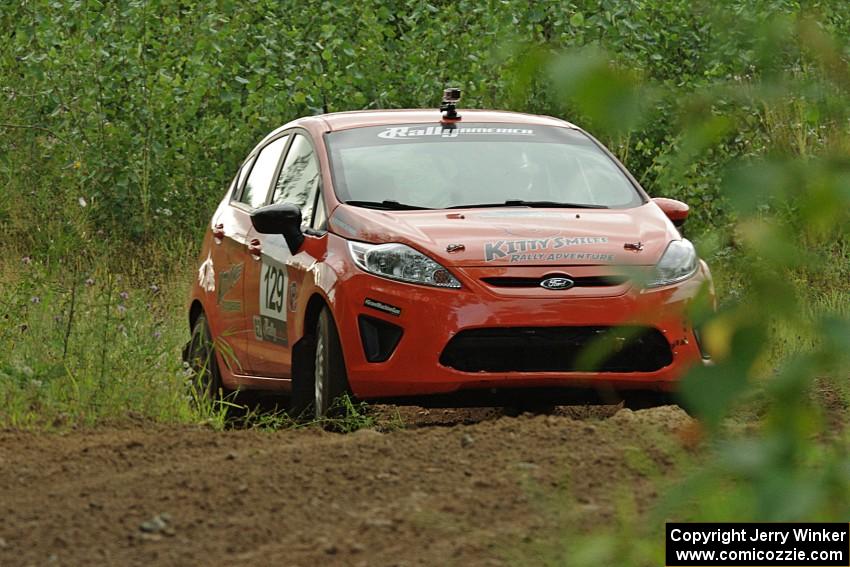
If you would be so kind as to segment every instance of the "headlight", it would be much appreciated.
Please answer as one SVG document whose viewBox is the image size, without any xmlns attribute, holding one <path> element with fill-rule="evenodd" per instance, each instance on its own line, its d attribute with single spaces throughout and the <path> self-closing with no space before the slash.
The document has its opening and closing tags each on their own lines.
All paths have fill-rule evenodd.
<svg viewBox="0 0 850 567">
<path fill-rule="evenodd" d="M 661 258 L 655 267 L 654 272 L 647 283 L 647 287 L 657 287 L 667 285 L 681 281 L 690 277 L 696 272 L 698 265 L 696 252 L 691 242 L 686 239 L 671 241 Z"/>
<path fill-rule="evenodd" d="M 403 244 L 395 243 L 376 245 L 354 242 L 349 242 L 349 248 L 354 261 L 361 269 L 376 275 L 405 282 L 448 288 L 460 288 L 461 284 L 447 269 L 435 261 L 414 249 Z"/>
</svg>

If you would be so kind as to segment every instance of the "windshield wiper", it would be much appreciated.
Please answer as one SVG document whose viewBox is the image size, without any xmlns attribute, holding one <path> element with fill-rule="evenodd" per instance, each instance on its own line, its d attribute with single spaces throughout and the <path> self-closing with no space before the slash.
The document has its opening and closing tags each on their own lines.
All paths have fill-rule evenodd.
<svg viewBox="0 0 850 567">
<path fill-rule="evenodd" d="M 594 209 L 608 209 L 609 207 L 605 205 L 581 203 L 572 203 L 547 201 L 507 200 L 504 205 L 512 206 L 525 206 L 535 208 L 571 208 Z"/>
<path fill-rule="evenodd" d="M 511 206 L 518 206 L 536 208 L 568 208 L 591 209 L 608 209 L 609 207 L 604 205 L 592 204 L 569 203 L 550 201 L 537 201 L 515 200 L 508 200 L 501 203 L 487 203 L 463 205 L 452 206 L 451 209 L 472 208 L 489 208 Z"/>
<path fill-rule="evenodd" d="M 394 210 L 398 211 L 407 210 L 433 210 L 427 207 L 418 206 L 401 203 L 393 200 L 376 201 L 350 200 L 343 203 L 354 206 L 380 210 Z"/>
</svg>

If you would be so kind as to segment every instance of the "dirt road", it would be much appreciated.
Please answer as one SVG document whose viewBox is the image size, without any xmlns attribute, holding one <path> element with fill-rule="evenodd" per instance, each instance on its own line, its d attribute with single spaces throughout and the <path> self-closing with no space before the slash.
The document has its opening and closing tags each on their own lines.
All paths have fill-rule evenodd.
<svg viewBox="0 0 850 567">
<path fill-rule="evenodd" d="M 197 427 L 140 426 L 46 434 L 0 431 L 0 565 L 515 565 L 519 556 L 539 565 L 535 542 L 558 537 L 565 521 L 589 527 L 610 518 L 625 487 L 641 507 L 655 498 L 655 476 L 673 471 L 675 455 L 690 436 L 692 421 L 676 406 L 634 411 L 611 408 L 559 408 L 547 415 L 504 416 L 497 410 L 432 410 L 402 408 L 406 428 L 385 433 L 367 429 L 344 435 L 313 428 L 278 432 L 246 431 L 217 432 Z"/>
</svg>

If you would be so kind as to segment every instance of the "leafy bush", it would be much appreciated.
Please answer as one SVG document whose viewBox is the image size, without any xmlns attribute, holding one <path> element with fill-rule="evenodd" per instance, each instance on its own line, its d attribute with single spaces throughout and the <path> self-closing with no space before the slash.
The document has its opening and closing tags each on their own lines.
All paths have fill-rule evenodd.
<svg viewBox="0 0 850 567">
<path fill-rule="evenodd" d="M 718 81 L 746 81 L 757 68 L 785 68 L 796 60 L 784 50 L 774 51 L 752 30 L 759 26 L 780 29 L 792 22 L 798 10 L 794 1 L 737 1 L 719 6 L 687 0 L 618 0 L 601 7 L 595 2 L 458 1 L 425 3 L 409 0 L 344 3 L 313 0 L 205 3 L 156 0 L 93 3 L 40 1 L 6 5 L 0 15 L 5 38 L 0 49 L 0 130 L 0 177 L 7 194 L 25 198 L 26 208 L 15 198 L 0 201 L 4 241 L 19 243 L 26 251 L 63 254 L 54 241 L 86 235 L 109 239 L 109 250 L 135 250 L 139 242 L 167 246 L 174 232 L 195 235 L 249 148 L 271 129 L 303 114 L 368 108 L 435 107 L 443 83 L 465 87 L 464 104 L 557 114 L 600 130 L 654 192 L 700 202 L 696 217 L 701 226 L 725 222 L 726 208 L 718 201 L 717 166 L 766 144 L 758 108 L 737 107 L 737 101 L 711 100 L 718 117 L 734 106 L 748 127 L 736 137 L 721 123 L 713 127 L 722 141 L 711 153 L 672 173 L 671 159 L 688 140 L 677 138 L 677 99 Z M 640 124 L 624 132 L 567 104 L 538 76 L 536 63 L 548 53 L 579 46 L 601 46 L 623 68 L 661 87 Z M 850 15 L 846 2 L 822 3 L 824 27 L 846 34 Z M 66 215 L 81 198 L 89 204 L 84 228 L 69 232 Z M 621 99 L 603 101 L 607 116 L 622 116 Z M 781 124 L 781 115 L 764 118 Z M 806 123 L 818 120 L 809 112 Z"/>
</svg>

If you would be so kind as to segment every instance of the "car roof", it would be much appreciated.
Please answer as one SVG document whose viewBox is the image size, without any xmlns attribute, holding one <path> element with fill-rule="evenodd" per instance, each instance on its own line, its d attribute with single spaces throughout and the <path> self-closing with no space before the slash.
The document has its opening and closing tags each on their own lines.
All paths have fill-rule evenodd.
<svg viewBox="0 0 850 567">
<path fill-rule="evenodd" d="M 317 122 L 322 125 L 321 130 L 328 132 L 364 127 L 403 124 L 435 123 L 441 121 L 442 113 L 437 109 L 391 109 L 387 110 L 367 110 L 339 112 L 303 117 L 282 126 L 266 136 L 264 142 L 286 129 L 312 123 L 315 127 Z M 472 123 L 504 123 L 564 127 L 578 129 L 574 124 L 554 117 L 499 110 L 458 109 L 461 119 L 457 124 Z"/>
<path fill-rule="evenodd" d="M 437 109 L 401 109 L 397 110 L 370 110 L 332 113 L 316 116 L 327 123 L 330 131 L 343 130 L 353 128 L 394 124 L 433 123 L 438 122 L 442 119 L 442 113 Z M 489 123 L 513 123 L 529 125 L 546 125 L 575 128 L 575 126 L 558 118 L 506 111 L 467 109 L 459 109 L 457 113 L 461 116 L 460 125 L 464 122 Z"/>
</svg>

